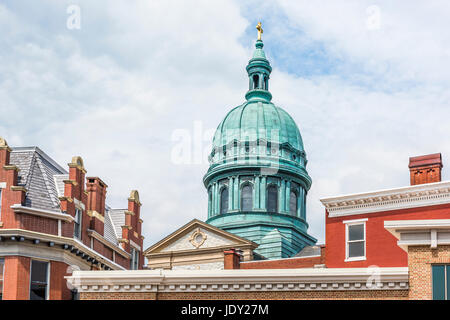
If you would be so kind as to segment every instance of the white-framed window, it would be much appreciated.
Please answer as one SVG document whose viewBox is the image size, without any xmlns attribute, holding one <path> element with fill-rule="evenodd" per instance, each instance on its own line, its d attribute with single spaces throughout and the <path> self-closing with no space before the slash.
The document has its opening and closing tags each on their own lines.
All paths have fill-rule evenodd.
<svg viewBox="0 0 450 320">
<path fill-rule="evenodd" d="M 345 240 L 346 254 L 345 261 L 355 261 L 366 260 L 366 221 L 369 219 L 365 219 L 351 220 L 342 222 L 345 224 Z"/>
<path fill-rule="evenodd" d="M 4 259 L 2 258 L 0 258 L 0 300 L 2 300 L 3 293 L 3 289 L 4 273 Z"/>
<path fill-rule="evenodd" d="M 81 233 L 82 215 L 82 211 L 80 208 L 76 208 L 75 211 L 74 230 L 74 237 L 81 240 Z"/>
<path fill-rule="evenodd" d="M 138 270 L 139 266 L 139 250 L 136 249 L 132 247 L 131 250 L 131 258 L 130 269 L 133 270 Z"/>
<path fill-rule="evenodd" d="M 50 263 L 47 261 L 35 260 L 31 260 L 30 283 L 30 300 L 48 300 L 49 298 Z"/>
</svg>

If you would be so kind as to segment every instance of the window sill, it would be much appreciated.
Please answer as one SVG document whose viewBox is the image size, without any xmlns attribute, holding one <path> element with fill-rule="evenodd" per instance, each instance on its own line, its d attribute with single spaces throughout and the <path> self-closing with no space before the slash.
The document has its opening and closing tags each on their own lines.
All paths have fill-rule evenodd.
<svg viewBox="0 0 450 320">
<path fill-rule="evenodd" d="M 346 262 L 358 261 L 362 261 L 366 260 L 366 257 L 365 256 L 363 257 L 357 257 L 347 258 L 343 261 Z"/>
</svg>

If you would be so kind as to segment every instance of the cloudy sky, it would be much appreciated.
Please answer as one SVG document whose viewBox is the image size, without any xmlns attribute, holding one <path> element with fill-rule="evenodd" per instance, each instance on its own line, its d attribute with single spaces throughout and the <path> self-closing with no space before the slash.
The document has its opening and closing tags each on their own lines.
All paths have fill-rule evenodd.
<svg viewBox="0 0 450 320">
<path fill-rule="evenodd" d="M 201 180 L 209 165 L 202 155 L 208 151 L 214 129 L 231 108 L 243 102 L 248 83 L 245 67 L 252 52 L 256 36 L 255 26 L 259 19 L 263 22 L 265 50 L 272 65 L 271 88 L 274 103 L 284 108 L 298 122 L 309 161 L 307 169 L 314 182 L 308 196 L 307 216 L 312 236 L 324 243 L 324 210 L 318 199 L 329 196 L 409 185 L 408 160 L 410 156 L 441 152 L 444 160 L 443 180 L 450 177 L 446 167 L 450 162 L 450 90 L 450 30 L 449 26 L 450 4 L 446 1 L 325 1 L 318 5 L 311 1 L 274 0 L 270 1 L 167 0 L 117 1 L 49 1 L 1 0 L 0 8 L 0 134 L 12 146 L 38 146 L 59 163 L 65 166 L 75 154 L 82 156 L 89 175 L 101 177 L 108 185 L 108 203 L 114 207 L 124 207 L 130 190 L 139 189 L 144 222 L 145 248 L 194 218 L 207 219 L 207 196 Z M 179 132 L 192 136 L 191 155 L 182 163 L 172 157 Z M 79 8 L 80 20 L 73 19 Z"/>
</svg>

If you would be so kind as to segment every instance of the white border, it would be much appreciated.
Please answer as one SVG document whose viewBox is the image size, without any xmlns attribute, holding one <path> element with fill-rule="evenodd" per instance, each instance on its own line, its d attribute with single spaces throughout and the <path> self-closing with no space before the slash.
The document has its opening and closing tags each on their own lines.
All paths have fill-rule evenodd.
<svg viewBox="0 0 450 320">
<path fill-rule="evenodd" d="M 361 261 L 362 261 L 366 260 L 367 250 L 367 241 L 366 228 L 366 224 L 367 218 L 364 219 L 348 220 L 342 222 L 345 224 L 345 258 L 344 262 Z M 364 229 L 363 233 L 364 237 L 364 256 L 353 257 L 349 258 L 348 235 L 348 227 L 351 226 L 357 225 L 361 225 L 362 224 Z"/>
</svg>

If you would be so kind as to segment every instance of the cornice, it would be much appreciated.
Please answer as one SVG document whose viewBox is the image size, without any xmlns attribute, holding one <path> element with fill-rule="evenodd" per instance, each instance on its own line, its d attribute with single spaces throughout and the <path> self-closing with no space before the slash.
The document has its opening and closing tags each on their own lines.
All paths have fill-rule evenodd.
<svg viewBox="0 0 450 320">
<path fill-rule="evenodd" d="M 104 237 L 94 230 L 88 229 L 87 231 L 89 236 L 91 236 L 102 243 L 103 244 L 107 246 L 119 254 L 128 259 L 132 256 L 131 255 L 118 246 L 117 246 L 104 238 Z"/>
<path fill-rule="evenodd" d="M 406 209 L 411 208 L 446 204 L 450 204 L 450 181 L 431 183 L 392 189 L 388 189 L 371 192 L 347 195 L 329 198 L 324 198 L 320 200 L 328 212 L 330 217 L 336 217 L 359 214 L 386 211 Z"/>
<path fill-rule="evenodd" d="M 306 269 L 273 269 L 231 270 L 139 270 L 116 272 L 118 271 L 76 271 L 70 276 L 66 277 L 69 283 L 75 285 L 79 292 L 203 292 L 212 292 L 267 291 L 310 291 L 385 290 L 408 290 L 408 268 L 379 268 L 375 271 L 380 280 L 375 283 L 371 282 L 373 270 L 369 268 L 333 268 L 317 269 L 310 268 Z"/>
<path fill-rule="evenodd" d="M 68 214 L 51 211 L 23 206 L 19 204 L 15 204 L 11 206 L 11 209 L 16 213 L 22 213 L 39 216 L 43 217 L 48 218 L 70 222 L 74 221 L 74 218 L 70 215 Z"/>
<path fill-rule="evenodd" d="M 0 237 L 22 237 L 25 239 L 33 240 L 37 239 L 41 242 L 47 242 L 51 243 L 65 246 L 68 248 L 74 248 L 71 250 L 78 250 L 82 254 L 84 253 L 100 262 L 101 263 L 115 270 L 124 270 L 124 268 L 118 264 L 110 260 L 99 253 L 93 250 L 74 238 L 70 238 L 43 233 L 21 229 L 0 229 Z"/>
</svg>

